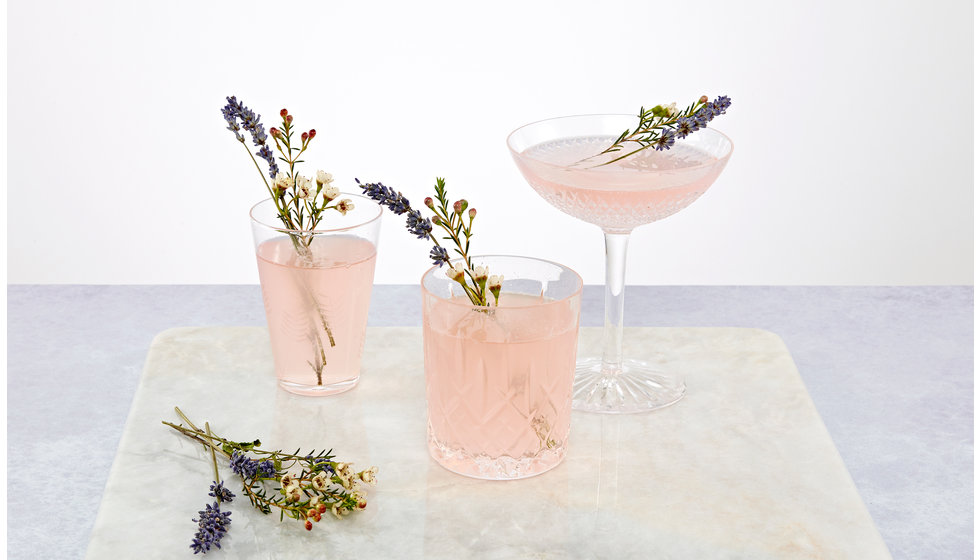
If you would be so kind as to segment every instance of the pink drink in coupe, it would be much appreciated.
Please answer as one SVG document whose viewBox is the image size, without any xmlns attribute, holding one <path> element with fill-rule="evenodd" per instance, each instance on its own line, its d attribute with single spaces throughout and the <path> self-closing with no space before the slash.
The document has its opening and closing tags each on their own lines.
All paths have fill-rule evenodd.
<svg viewBox="0 0 980 560">
<path fill-rule="evenodd" d="M 570 422 L 572 384 L 575 366 L 578 320 L 578 301 L 555 301 L 522 294 L 501 294 L 500 306 L 489 313 L 475 310 L 465 297 L 427 300 L 424 318 L 424 339 L 430 451 L 444 466 L 456 472 L 489 478 L 518 478 L 542 472 L 559 463 L 565 454 Z"/>
<path fill-rule="evenodd" d="M 370 241 L 351 235 L 316 236 L 311 245 L 312 262 L 300 256 L 289 237 L 277 237 L 261 243 L 256 250 L 258 266 L 276 370 L 281 385 L 292 392 L 315 393 L 318 387 L 330 387 L 329 392 L 337 392 L 353 387 L 358 378 L 376 257 L 375 246 Z"/>
<path fill-rule="evenodd" d="M 610 231 L 628 231 L 638 226 L 664 218 L 686 207 L 706 191 L 721 171 L 721 166 L 711 165 L 718 159 L 695 147 L 679 145 L 668 151 L 644 150 L 628 158 L 606 165 L 597 165 L 623 154 L 615 153 L 592 158 L 615 141 L 617 137 L 600 135 L 552 140 L 528 147 L 515 162 L 533 188 L 548 202 L 566 213 Z"/>
<path fill-rule="evenodd" d="M 601 356 L 591 356 L 578 360 L 572 406 L 577 410 L 607 413 L 643 412 L 668 406 L 680 400 L 687 390 L 681 374 L 664 371 L 650 363 L 623 356 L 623 330 L 626 251 L 633 228 L 666 218 L 684 209 L 706 192 L 727 164 L 734 146 L 725 134 L 697 122 L 706 122 L 729 107 L 730 99 L 722 95 L 709 105 L 704 97 L 690 107 L 692 122 L 676 122 L 677 130 L 697 125 L 698 130 L 668 137 L 667 144 L 654 142 L 651 133 L 663 134 L 665 115 L 644 123 L 646 112 L 641 110 L 640 116 L 596 114 L 551 118 L 524 125 L 508 135 L 507 144 L 515 163 L 531 187 L 553 206 L 570 215 L 600 227 L 604 233 L 606 262 L 605 321 Z"/>
</svg>

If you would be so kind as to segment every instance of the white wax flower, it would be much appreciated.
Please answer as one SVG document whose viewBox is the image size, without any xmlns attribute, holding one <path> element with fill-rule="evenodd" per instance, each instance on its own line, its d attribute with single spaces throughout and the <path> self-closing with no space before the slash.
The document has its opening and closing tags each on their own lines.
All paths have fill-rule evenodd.
<svg viewBox="0 0 980 560">
<path fill-rule="evenodd" d="M 665 109 L 670 116 L 675 116 L 679 114 L 679 110 L 678 110 L 675 102 L 671 103 L 665 107 Z"/>
<path fill-rule="evenodd" d="M 474 271 L 474 275 L 477 281 L 479 281 L 482 279 L 486 279 L 488 275 L 488 269 L 483 266 L 477 266 Z"/>
<path fill-rule="evenodd" d="M 339 189 L 335 186 L 327 184 L 324 184 L 322 188 L 321 193 L 326 201 L 330 201 L 337 197 L 340 193 Z"/>
<path fill-rule="evenodd" d="M 293 185 L 293 181 L 290 177 L 285 174 L 280 172 L 277 175 L 275 179 L 275 187 L 280 190 L 285 190 L 291 188 Z"/>
<path fill-rule="evenodd" d="M 452 265 L 447 268 L 446 273 L 447 277 L 455 281 L 459 281 L 464 278 L 465 270 L 460 262 Z"/>
<path fill-rule="evenodd" d="M 311 483 L 315 490 L 324 490 L 327 486 L 327 480 L 325 472 L 319 472 L 311 479 Z"/>
<path fill-rule="evenodd" d="M 491 275 L 488 279 L 487 285 L 488 289 L 493 290 L 497 290 L 501 289 L 503 280 L 503 275 Z"/>
<path fill-rule="evenodd" d="M 302 199 L 308 199 L 313 193 L 311 180 L 299 174 L 296 179 L 297 185 L 297 196 Z"/>
<path fill-rule="evenodd" d="M 354 209 L 354 203 L 349 199 L 342 199 L 337 205 L 337 210 L 340 211 L 342 215 L 346 215 L 346 213 Z"/>
<path fill-rule="evenodd" d="M 316 173 L 316 181 L 318 185 L 329 185 L 333 180 L 332 174 L 325 172 L 319 169 Z"/>
<path fill-rule="evenodd" d="M 376 485 L 376 475 L 379 469 L 375 466 L 371 467 L 371 468 L 360 473 L 360 477 L 362 481 L 373 486 Z"/>
</svg>

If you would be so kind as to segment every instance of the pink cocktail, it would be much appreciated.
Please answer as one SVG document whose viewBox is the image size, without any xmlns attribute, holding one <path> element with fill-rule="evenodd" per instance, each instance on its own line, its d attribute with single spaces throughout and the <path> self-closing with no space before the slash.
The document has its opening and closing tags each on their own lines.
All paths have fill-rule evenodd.
<svg viewBox="0 0 980 560">
<path fill-rule="evenodd" d="M 292 231 L 272 227 L 275 209 L 270 200 L 253 207 L 252 215 L 257 261 L 276 374 L 282 387 L 290 392 L 309 395 L 324 395 L 342 392 L 354 387 L 358 380 L 376 258 L 376 247 L 381 210 L 372 200 L 356 197 L 354 210 L 345 216 L 326 214 L 322 227 L 312 233 Z"/>
<path fill-rule="evenodd" d="M 619 152 L 595 156 L 615 142 L 621 133 L 636 126 L 638 117 L 627 115 L 584 115 L 551 119 L 526 125 L 514 131 L 506 140 L 514 160 L 527 181 L 545 200 L 564 212 L 603 228 L 606 245 L 606 277 L 605 322 L 602 357 L 586 358 L 578 362 L 573 400 L 575 409 L 607 413 L 640 412 L 670 405 L 682 398 L 686 389 L 682 376 L 674 372 L 665 372 L 639 360 L 623 359 L 622 346 L 626 252 L 631 231 L 635 227 L 668 217 L 691 204 L 707 190 L 723 170 L 731 154 L 733 144 L 725 135 L 713 129 L 706 128 L 677 141 L 669 151 L 646 149 L 618 161 L 607 163 L 638 146 L 631 145 Z"/>
<path fill-rule="evenodd" d="M 576 355 L 581 289 L 581 278 L 571 270 L 553 263 L 520 257 L 474 257 L 474 263 L 489 266 L 492 273 L 505 275 L 499 307 L 474 307 L 444 275 L 445 268 L 432 268 L 423 278 L 423 326 L 429 450 L 434 459 L 449 470 L 476 478 L 511 479 L 537 475 L 558 465 L 565 456 L 570 427 L 571 397 Z"/>
</svg>

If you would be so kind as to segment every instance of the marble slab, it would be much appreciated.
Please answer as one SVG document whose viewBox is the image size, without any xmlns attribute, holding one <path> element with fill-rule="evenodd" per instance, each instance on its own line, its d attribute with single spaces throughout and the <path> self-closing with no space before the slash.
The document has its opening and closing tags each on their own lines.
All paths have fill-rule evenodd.
<svg viewBox="0 0 980 560">
<path fill-rule="evenodd" d="M 636 415 L 573 414 L 568 456 L 558 468 L 535 478 L 504 482 L 473 480 L 446 471 L 428 457 L 425 439 L 424 385 L 420 328 L 369 328 L 360 385 L 346 394 L 323 398 L 297 397 L 276 388 L 265 329 L 257 327 L 176 328 L 159 334 L 153 343 L 104 494 L 87 553 L 87 558 L 189 557 L 196 513 L 208 502 L 207 488 L 212 476 L 209 454 L 159 422 L 175 420 L 174 405 L 227 437 L 239 440 L 262 439 L 264 447 L 291 449 L 332 447 L 339 460 L 353 461 L 357 467 L 379 466 L 379 485 L 371 491 L 369 509 L 340 521 L 327 517 L 309 533 L 297 522 L 263 515 L 244 502 L 231 504 L 232 529 L 213 556 L 235 558 L 387 557 L 396 558 L 890 558 L 780 338 L 765 330 L 734 328 L 626 328 L 625 352 L 684 372 L 688 383 L 688 396 L 670 408 Z M 579 353 L 598 349 L 600 329 L 583 328 Z M 223 468 L 222 476 L 234 482 L 231 471 Z"/>
</svg>

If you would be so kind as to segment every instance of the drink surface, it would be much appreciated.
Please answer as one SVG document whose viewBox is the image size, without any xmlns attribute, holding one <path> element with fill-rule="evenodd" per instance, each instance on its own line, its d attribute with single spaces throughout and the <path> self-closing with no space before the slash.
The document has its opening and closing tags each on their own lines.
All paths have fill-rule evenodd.
<svg viewBox="0 0 980 560">
<path fill-rule="evenodd" d="M 428 405 L 430 449 L 443 465 L 457 472 L 490 478 L 513 478 L 535 474 L 554 466 L 564 457 L 570 422 L 571 394 L 577 346 L 578 299 L 555 301 L 536 296 L 503 293 L 500 305 L 489 313 L 474 310 L 465 298 L 447 300 L 429 296 L 425 297 L 424 329 L 426 388 Z"/>
<path fill-rule="evenodd" d="M 316 237 L 310 246 L 312 259 L 301 257 L 288 237 L 280 237 L 261 243 L 256 250 L 258 266 L 277 375 L 281 382 L 298 386 L 327 386 L 357 379 L 366 326 L 376 255 L 374 244 L 354 236 L 334 235 Z M 319 377 L 315 371 L 321 368 Z"/>
<path fill-rule="evenodd" d="M 565 137 L 531 146 L 515 158 L 519 168 L 532 187 L 547 201 L 561 210 L 578 218 L 612 231 L 628 231 L 637 226 L 664 218 L 686 207 L 704 193 L 721 171 L 725 162 L 697 148 L 678 143 L 670 150 L 660 151 L 645 149 L 625 159 L 604 166 L 600 164 L 636 149 L 639 145 L 627 144 L 622 151 L 593 158 L 617 139 L 612 136 Z"/>
</svg>

